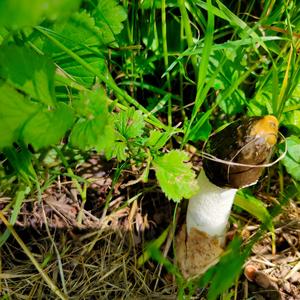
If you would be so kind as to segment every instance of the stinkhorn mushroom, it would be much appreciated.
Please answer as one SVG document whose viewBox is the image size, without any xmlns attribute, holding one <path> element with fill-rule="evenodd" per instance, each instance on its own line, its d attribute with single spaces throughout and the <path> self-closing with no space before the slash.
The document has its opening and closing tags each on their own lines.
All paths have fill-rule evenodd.
<svg viewBox="0 0 300 300">
<path fill-rule="evenodd" d="M 189 200 L 186 218 L 186 225 L 183 226 L 176 238 L 176 258 L 184 277 L 189 278 L 201 275 L 211 266 L 217 263 L 224 247 L 227 223 L 236 192 L 241 188 L 255 184 L 258 180 L 264 168 L 263 165 L 269 162 L 273 148 L 277 141 L 278 127 L 278 120 L 273 116 L 269 115 L 262 117 L 252 117 L 243 119 L 233 123 L 211 137 L 205 147 L 204 151 L 210 155 L 203 158 L 203 168 L 198 178 L 199 192 Z"/>
</svg>

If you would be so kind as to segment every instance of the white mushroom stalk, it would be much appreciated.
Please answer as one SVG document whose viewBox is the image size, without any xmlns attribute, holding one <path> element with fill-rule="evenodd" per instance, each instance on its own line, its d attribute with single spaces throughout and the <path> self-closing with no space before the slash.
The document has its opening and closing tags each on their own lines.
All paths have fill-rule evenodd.
<svg viewBox="0 0 300 300">
<path fill-rule="evenodd" d="M 222 244 L 225 240 L 225 233 L 231 209 L 237 189 L 233 188 L 221 188 L 210 182 L 206 175 L 204 170 L 202 170 L 198 178 L 198 184 L 201 191 L 189 200 L 186 219 L 187 233 L 188 235 L 193 227 L 202 232 L 204 232 L 211 236 L 217 237 Z"/>
<path fill-rule="evenodd" d="M 186 218 L 186 223 L 182 228 L 176 238 L 176 254 L 178 264 L 184 276 L 188 278 L 201 275 L 211 266 L 217 263 L 225 245 L 227 225 L 235 195 L 239 188 L 255 184 L 264 169 L 258 166 L 268 162 L 271 156 L 273 147 L 276 143 L 278 131 L 278 120 L 273 116 L 248 118 L 232 124 L 211 138 L 205 150 L 214 156 L 226 161 L 224 164 L 212 160 L 204 159 L 203 163 L 204 167 L 198 178 L 199 192 L 189 200 Z M 230 166 L 230 162 L 236 163 Z"/>
</svg>

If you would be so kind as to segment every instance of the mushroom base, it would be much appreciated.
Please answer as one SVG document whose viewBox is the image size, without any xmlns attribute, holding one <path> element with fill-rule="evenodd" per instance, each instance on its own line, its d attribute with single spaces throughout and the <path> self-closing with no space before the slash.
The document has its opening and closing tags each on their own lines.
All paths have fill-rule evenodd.
<svg viewBox="0 0 300 300">
<path fill-rule="evenodd" d="M 218 238 L 209 236 L 208 234 L 199 230 L 194 227 L 191 228 L 189 234 L 187 234 L 186 225 L 183 225 L 181 229 L 176 237 L 176 260 L 179 267 L 183 275 L 187 279 L 191 279 L 201 275 L 218 262 L 220 256 L 223 251 L 221 244 Z"/>
</svg>

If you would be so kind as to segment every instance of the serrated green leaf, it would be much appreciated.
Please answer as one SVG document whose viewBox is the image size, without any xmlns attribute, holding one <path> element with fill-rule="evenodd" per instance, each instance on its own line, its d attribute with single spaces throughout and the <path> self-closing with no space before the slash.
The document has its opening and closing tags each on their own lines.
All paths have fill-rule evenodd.
<svg viewBox="0 0 300 300">
<path fill-rule="evenodd" d="M 117 160 L 122 161 L 126 160 L 127 156 L 128 156 L 126 152 L 128 148 L 126 143 L 124 141 L 116 140 L 111 144 L 111 146 L 106 149 L 105 154 L 107 159 L 109 160 L 113 158 L 117 158 Z"/>
<path fill-rule="evenodd" d="M 291 136 L 286 139 L 288 150 L 286 155 L 283 159 L 282 162 L 285 167 L 287 171 L 294 179 L 299 180 L 300 180 L 300 167 L 299 169 L 300 163 L 300 139 L 296 136 Z M 281 154 L 284 150 L 284 145 L 280 145 Z"/>
<path fill-rule="evenodd" d="M 28 121 L 23 129 L 22 136 L 24 140 L 27 144 L 30 144 L 37 150 L 41 148 L 56 144 L 57 144 L 64 135 L 68 129 L 72 126 L 74 118 L 72 110 L 64 103 L 59 103 L 55 109 L 51 110 L 41 110 Z"/>
<path fill-rule="evenodd" d="M 50 0 L 46 1 L 36 0 L 0 0 L 0 26 L 5 26 L 9 28 L 16 29 L 21 29 L 27 26 L 33 26 L 37 24 L 45 18 L 53 20 L 59 17 L 63 17 L 70 13 L 74 10 L 77 9 L 81 1 L 79 0 Z"/>
<path fill-rule="evenodd" d="M 107 104 L 107 97 L 103 89 L 99 88 L 98 90 L 92 91 L 86 91 L 82 93 L 79 100 L 75 101 L 74 106 L 81 118 L 77 122 L 71 131 L 70 140 L 72 145 L 83 150 L 95 148 L 99 151 L 105 149 L 110 146 L 114 138 L 114 133 L 112 126 L 113 121 L 111 117 L 108 113 Z"/>
<path fill-rule="evenodd" d="M 162 156 L 157 158 L 153 161 L 153 165 L 156 172 L 156 176 L 161 187 L 166 196 L 171 199 L 175 201 L 179 201 L 183 198 L 189 198 L 198 191 L 198 187 L 197 182 L 195 178 L 195 174 L 191 168 L 191 164 L 185 162 L 189 159 L 187 154 L 183 151 L 173 150 L 168 153 Z"/>
<path fill-rule="evenodd" d="M 116 129 L 126 140 L 137 137 L 141 136 L 143 133 L 145 125 L 144 119 L 141 111 L 137 111 L 133 108 L 129 108 L 127 111 L 123 111 L 117 114 L 115 114 L 115 125 Z"/>
<path fill-rule="evenodd" d="M 47 105 L 54 105 L 55 101 L 54 90 L 54 74 L 55 68 L 53 63 L 46 57 L 38 54 L 32 50 L 24 47 L 20 47 L 13 45 L 5 46 L 0 48 L 0 73 L 1 77 L 6 79 L 11 84 L 29 95 L 36 100 Z"/>
<path fill-rule="evenodd" d="M 107 120 L 100 117 L 90 120 L 84 119 L 80 119 L 74 126 L 71 132 L 70 139 L 71 144 L 75 147 L 77 147 L 82 150 L 86 150 L 88 149 L 95 148 L 100 149 L 105 147 L 106 142 L 112 142 L 108 138 L 110 137 L 105 135 L 105 132 L 107 124 Z"/>
<path fill-rule="evenodd" d="M 117 1 L 113 0 L 102 0 L 98 2 L 98 5 L 94 12 L 93 16 L 94 16 L 96 24 L 99 29 L 101 35 L 101 39 L 104 44 L 110 44 L 115 42 L 116 38 L 115 36 L 121 32 L 123 28 L 122 22 L 126 20 L 127 15 L 123 7 L 119 5 Z"/>
<path fill-rule="evenodd" d="M 11 146 L 13 142 L 17 141 L 20 135 L 20 131 L 22 127 L 28 119 L 39 111 L 42 107 L 38 103 L 34 103 L 27 99 L 21 94 L 14 89 L 8 84 L 0 81 L 0 108 L 0 149 Z"/>
</svg>

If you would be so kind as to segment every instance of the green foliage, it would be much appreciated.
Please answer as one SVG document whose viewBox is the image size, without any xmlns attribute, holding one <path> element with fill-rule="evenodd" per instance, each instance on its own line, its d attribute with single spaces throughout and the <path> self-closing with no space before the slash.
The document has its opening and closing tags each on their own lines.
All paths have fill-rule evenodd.
<svg viewBox="0 0 300 300">
<path fill-rule="evenodd" d="M 269 232 L 274 232 L 274 227 L 272 222 L 272 218 L 267 209 L 261 200 L 258 199 L 242 190 L 238 192 L 235 198 L 234 203 L 234 204 L 243 209 L 255 217 L 264 224 L 266 225 L 266 227 L 271 231 Z"/>
<path fill-rule="evenodd" d="M 4 26 L 13 29 L 22 29 L 27 26 L 33 26 L 39 23 L 45 18 L 53 20 L 59 17 L 63 17 L 78 8 L 81 1 L 79 0 L 49 0 L 45 1 L 35 0 L 2 0 L 0 3 L 0 26 Z"/>
<path fill-rule="evenodd" d="M 239 238 L 235 238 L 229 245 L 226 250 L 226 251 L 222 256 L 218 265 L 213 267 L 208 270 L 200 281 L 200 286 L 204 286 L 211 282 L 207 297 L 208 300 L 214 300 L 229 288 L 231 287 L 232 283 L 238 277 L 241 272 L 242 267 L 246 259 L 249 254 L 250 247 L 242 248 L 242 242 Z"/>
<path fill-rule="evenodd" d="M 116 39 L 115 36 L 121 32 L 123 28 L 122 22 L 126 20 L 127 14 L 122 6 L 120 6 L 116 0 L 101 0 L 93 13 L 97 27 L 101 29 L 100 30 L 101 40 L 103 44 L 109 44 L 114 43 Z"/>
<path fill-rule="evenodd" d="M 30 49 L 13 45 L 5 46 L 0 48 L 0 76 L 8 81 L 8 82 L 24 92 L 34 99 L 50 106 L 54 105 L 54 64 L 46 57 L 38 54 Z"/>
<path fill-rule="evenodd" d="M 178 201 L 184 198 L 189 198 L 196 193 L 198 188 L 197 181 L 189 163 L 185 163 L 188 161 L 188 155 L 182 151 L 173 150 L 168 153 L 156 158 L 153 163 L 159 183 L 162 189 L 168 198 Z"/>
<path fill-rule="evenodd" d="M 12 145 L 13 142 L 18 140 L 20 136 L 22 128 L 29 118 L 32 117 L 40 110 L 41 106 L 40 104 L 32 102 L 23 95 L 19 93 L 12 87 L 8 84 L 0 81 L 0 104 L 1 108 L 0 113 L 0 148 L 8 147 Z"/>
<path fill-rule="evenodd" d="M 70 136 L 70 144 L 83 150 L 86 150 L 90 148 L 95 148 L 102 151 L 105 147 L 111 143 L 113 136 L 110 123 L 111 117 L 108 112 L 108 106 L 107 97 L 103 89 L 100 88 L 94 91 L 86 91 L 81 93 L 79 99 L 74 101 L 74 107 L 79 117 L 72 130 Z"/>
<path fill-rule="evenodd" d="M 283 165 L 285 166 L 287 171 L 294 179 L 299 181 L 300 179 L 300 167 L 299 169 L 300 163 L 300 141 L 299 137 L 293 136 L 291 136 L 286 139 L 288 150 L 286 155 L 282 161 Z M 282 144 L 281 146 L 281 152 L 285 151 L 284 150 L 284 146 Z"/>
<path fill-rule="evenodd" d="M 52 110 L 48 110 L 45 108 L 34 115 L 26 124 L 22 132 L 22 138 L 26 144 L 31 144 L 36 150 L 53 145 L 57 144 L 63 137 L 68 129 L 72 126 L 73 122 L 73 112 L 66 104 L 62 103 L 58 103 L 57 107 Z"/>
<path fill-rule="evenodd" d="M 300 100 L 300 57 L 298 53 L 297 29 L 299 25 L 300 5 L 295 1 L 290 1 L 287 5 L 276 0 L 261 7 L 253 2 L 246 3 L 242 13 L 239 5 L 233 1 L 149 1 L 138 3 L 134 1 L 96 0 L 89 1 L 71 0 L 1 0 L 0 8 L 0 149 L 8 160 L 21 186 L 16 195 L 12 223 L 15 221 L 24 197 L 24 183 L 34 193 L 33 182 L 46 180 L 48 174 L 41 162 L 44 156 L 55 149 L 63 163 L 55 156 L 54 160 L 60 167 L 67 167 L 77 159 L 73 152 L 83 156 L 86 151 L 97 151 L 127 168 L 132 165 L 139 174 L 138 181 L 147 182 L 150 168 L 154 170 L 161 189 L 169 199 L 178 202 L 183 198 L 190 198 L 198 189 L 194 172 L 187 153 L 183 151 L 187 143 L 191 143 L 199 149 L 207 139 L 212 129 L 224 125 L 242 115 L 256 115 L 275 114 L 287 133 L 288 152 L 282 163 L 293 180 L 300 180 L 299 168 Z M 202 286 L 212 283 L 207 298 L 214 299 L 228 288 L 239 274 L 249 249 L 241 250 L 241 241 L 234 240 L 218 266 L 203 277 Z M 236 204 L 273 230 L 270 214 L 262 203 L 246 190 L 236 198 Z M 147 251 L 147 258 L 152 257 L 176 275 L 178 270 L 158 252 L 162 242 Z M 27 149 L 29 145 L 33 147 L 34 154 Z M 165 22 L 158 16 L 166 15 Z"/>
<path fill-rule="evenodd" d="M 106 154 L 109 159 L 115 157 L 119 160 L 124 160 L 135 152 L 137 137 L 141 137 L 143 133 L 145 124 L 143 116 L 141 112 L 137 111 L 132 108 L 130 108 L 127 110 L 114 115 L 113 120 L 114 120 L 115 134 L 114 142 L 110 146 Z M 127 151 L 131 149 L 131 153 Z"/>
</svg>

